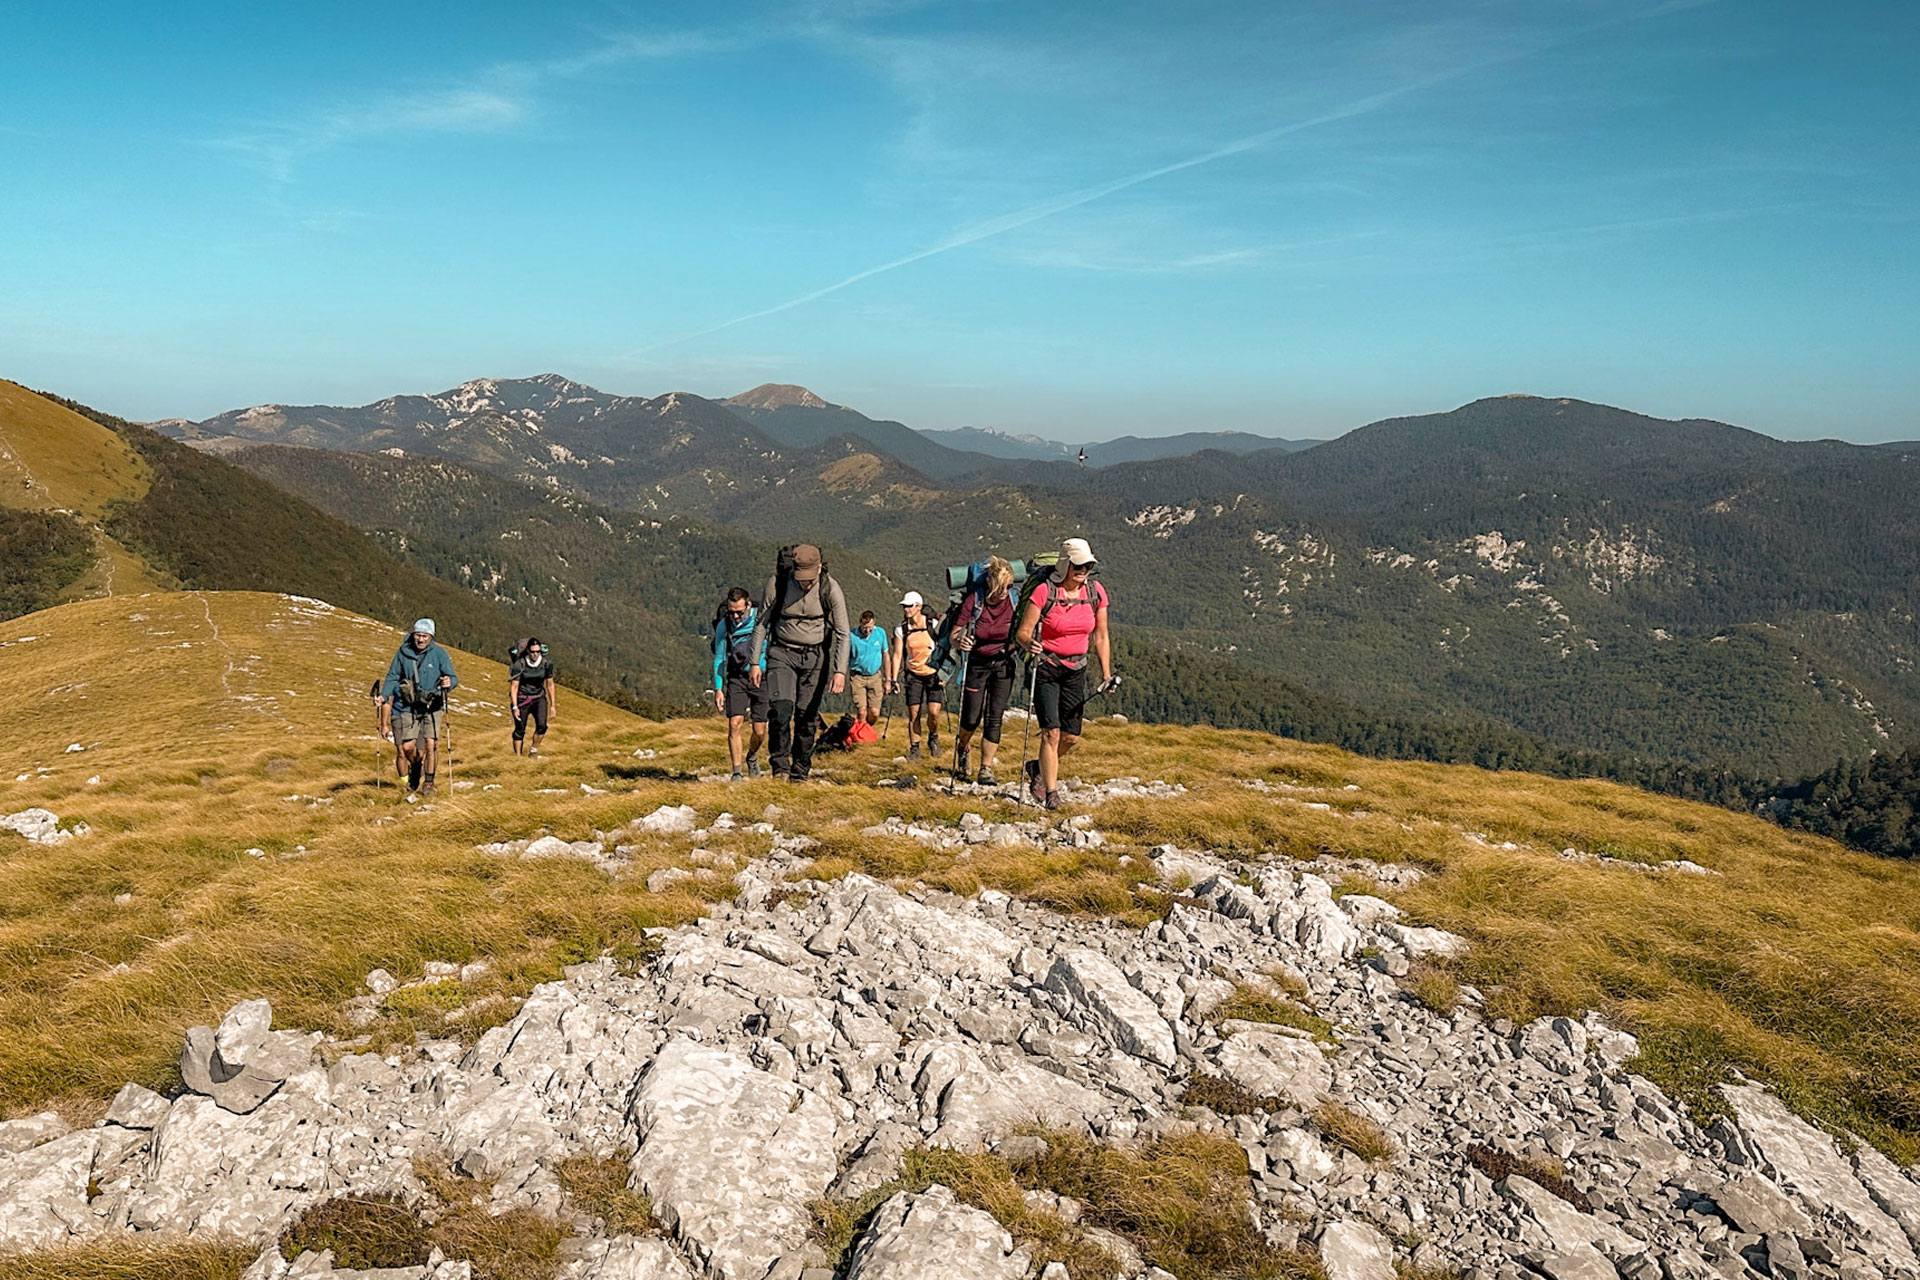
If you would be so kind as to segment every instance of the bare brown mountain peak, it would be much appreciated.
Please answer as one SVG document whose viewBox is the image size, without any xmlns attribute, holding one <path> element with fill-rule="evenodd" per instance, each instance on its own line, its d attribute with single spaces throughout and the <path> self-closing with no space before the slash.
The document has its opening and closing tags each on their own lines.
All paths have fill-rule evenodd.
<svg viewBox="0 0 1920 1280">
<path fill-rule="evenodd" d="M 756 409 L 776 409 L 786 407 L 837 408 L 801 385 L 767 383 L 730 398 L 725 403 Z"/>
</svg>

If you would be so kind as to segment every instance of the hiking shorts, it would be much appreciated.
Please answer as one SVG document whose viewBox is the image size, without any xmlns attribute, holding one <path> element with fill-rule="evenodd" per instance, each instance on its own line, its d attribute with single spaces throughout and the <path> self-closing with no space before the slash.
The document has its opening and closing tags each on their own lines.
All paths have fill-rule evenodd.
<svg viewBox="0 0 1920 1280">
<path fill-rule="evenodd" d="M 1086 668 L 1068 669 L 1043 661 L 1037 671 L 1034 688 L 1034 712 L 1041 730 L 1059 730 L 1068 735 L 1079 736 L 1083 729 L 1083 713 L 1088 697 Z"/>
<path fill-rule="evenodd" d="M 877 672 L 870 675 L 849 674 L 848 685 L 852 701 L 852 710 L 858 717 L 879 716 L 884 692 L 884 678 Z"/>
<path fill-rule="evenodd" d="M 416 743 L 423 747 L 438 738 L 444 711 L 418 712 L 396 706 L 391 713 L 391 726 L 396 746 L 408 743 Z"/>
<path fill-rule="evenodd" d="M 917 707 L 929 705 L 936 706 L 940 704 L 943 685 L 938 674 L 920 675 L 910 671 L 905 674 L 903 686 L 906 705 L 909 711 Z"/>
<path fill-rule="evenodd" d="M 768 721 L 771 696 L 771 682 L 764 678 L 758 689 L 753 686 L 746 673 L 728 675 L 725 690 L 725 708 L 728 718 L 745 717 L 755 724 L 763 724 Z"/>
<path fill-rule="evenodd" d="M 523 741 L 529 719 L 533 720 L 536 735 L 544 735 L 548 730 L 548 699 L 544 692 L 540 696 L 516 704 L 513 709 L 513 740 Z"/>
</svg>

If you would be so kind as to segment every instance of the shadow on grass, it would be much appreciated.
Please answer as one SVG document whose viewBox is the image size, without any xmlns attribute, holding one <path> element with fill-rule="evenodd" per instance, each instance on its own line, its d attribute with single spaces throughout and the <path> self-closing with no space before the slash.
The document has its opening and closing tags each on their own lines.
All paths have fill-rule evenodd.
<svg viewBox="0 0 1920 1280">
<path fill-rule="evenodd" d="M 601 763 L 599 767 L 605 776 L 625 781 L 645 780 L 663 782 L 698 782 L 698 776 L 695 772 L 675 770 L 655 765 L 631 765 L 608 763 Z"/>
</svg>

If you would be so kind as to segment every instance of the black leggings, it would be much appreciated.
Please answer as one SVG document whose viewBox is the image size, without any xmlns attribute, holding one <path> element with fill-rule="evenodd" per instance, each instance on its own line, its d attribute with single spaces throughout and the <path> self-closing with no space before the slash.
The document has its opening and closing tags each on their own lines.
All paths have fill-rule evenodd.
<svg viewBox="0 0 1920 1280">
<path fill-rule="evenodd" d="M 1015 661 L 1011 652 L 977 663 L 969 663 L 963 688 L 960 729 L 967 734 L 981 727 L 984 742 L 998 744 L 1001 740 L 1004 715 L 1010 702 L 1015 676 Z"/>
<path fill-rule="evenodd" d="M 522 702 L 513 707 L 513 740 L 518 741 L 524 740 L 528 719 L 534 720 L 536 735 L 544 735 L 548 729 L 547 697 L 544 692 L 530 702 Z"/>
</svg>

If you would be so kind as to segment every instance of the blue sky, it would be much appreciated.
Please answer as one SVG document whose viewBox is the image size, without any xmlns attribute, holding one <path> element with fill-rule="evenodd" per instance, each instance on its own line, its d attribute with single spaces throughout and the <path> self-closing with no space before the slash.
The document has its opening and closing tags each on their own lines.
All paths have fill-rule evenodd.
<svg viewBox="0 0 1920 1280">
<path fill-rule="evenodd" d="M 485 377 L 557 371 L 615 392 L 729 394 L 768 380 L 802 382 L 834 401 L 924 427 L 987 426 L 1070 439 L 1227 428 L 1303 437 L 1515 390 L 1595 399 L 1665 416 L 1716 417 L 1791 438 L 1920 439 L 1920 18 L 1910 4 L 1574 0 L 1135 4 L 805 0 L 779 4 L 525 6 L 37 4 L 0 10 L 0 374 L 134 417 L 197 416 L 256 402 L 353 403 Z"/>
</svg>

